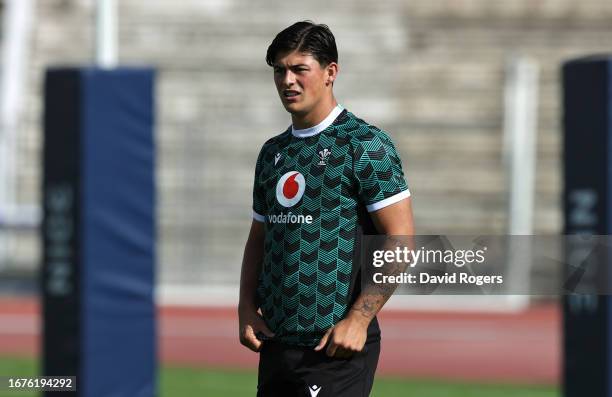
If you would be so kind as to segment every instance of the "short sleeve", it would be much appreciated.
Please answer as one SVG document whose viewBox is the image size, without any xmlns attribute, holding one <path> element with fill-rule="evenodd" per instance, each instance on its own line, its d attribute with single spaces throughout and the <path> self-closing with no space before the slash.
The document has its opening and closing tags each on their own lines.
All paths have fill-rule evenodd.
<svg viewBox="0 0 612 397">
<path fill-rule="evenodd" d="M 253 186 L 253 219 L 260 222 L 265 222 L 265 214 L 267 213 L 265 201 L 265 192 L 262 183 L 260 182 L 261 178 L 261 174 L 263 166 L 263 156 L 264 150 L 262 149 L 259 153 L 255 169 L 254 181 Z"/>
<path fill-rule="evenodd" d="M 376 211 L 410 196 L 410 192 L 407 185 L 402 168 L 401 160 L 390 138 L 383 132 L 379 130 L 357 138 L 354 153 L 354 174 L 357 180 L 359 198 L 366 206 L 368 212 Z"/>
</svg>

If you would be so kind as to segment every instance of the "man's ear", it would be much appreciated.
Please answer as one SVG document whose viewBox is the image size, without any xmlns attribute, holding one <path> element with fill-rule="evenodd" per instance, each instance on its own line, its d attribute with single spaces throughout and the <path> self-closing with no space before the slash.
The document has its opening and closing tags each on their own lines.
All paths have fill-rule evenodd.
<svg viewBox="0 0 612 397">
<path fill-rule="evenodd" d="M 333 83 L 337 77 L 338 71 L 338 64 L 334 62 L 331 62 L 326 68 L 327 77 L 326 80 L 326 85 L 332 84 L 333 86 Z"/>
</svg>

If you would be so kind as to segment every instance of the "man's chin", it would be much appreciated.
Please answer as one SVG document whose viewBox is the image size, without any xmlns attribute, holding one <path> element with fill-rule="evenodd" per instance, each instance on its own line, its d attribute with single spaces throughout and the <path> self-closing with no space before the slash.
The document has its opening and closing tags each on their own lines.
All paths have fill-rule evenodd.
<svg viewBox="0 0 612 397">
<path fill-rule="evenodd" d="M 303 112 L 303 111 L 302 107 L 295 103 L 285 103 L 283 104 L 287 112 L 298 115 L 299 114 Z"/>
</svg>

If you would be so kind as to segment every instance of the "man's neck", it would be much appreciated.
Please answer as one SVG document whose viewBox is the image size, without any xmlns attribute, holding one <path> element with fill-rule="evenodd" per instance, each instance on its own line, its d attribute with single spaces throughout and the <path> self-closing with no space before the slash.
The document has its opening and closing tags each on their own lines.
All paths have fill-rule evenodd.
<svg viewBox="0 0 612 397">
<path fill-rule="evenodd" d="M 319 124 L 326 118 L 337 105 L 337 101 L 332 96 L 331 101 L 304 115 L 298 114 L 292 114 L 292 120 L 293 128 L 299 130 L 309 128 Z"/>
</svg>

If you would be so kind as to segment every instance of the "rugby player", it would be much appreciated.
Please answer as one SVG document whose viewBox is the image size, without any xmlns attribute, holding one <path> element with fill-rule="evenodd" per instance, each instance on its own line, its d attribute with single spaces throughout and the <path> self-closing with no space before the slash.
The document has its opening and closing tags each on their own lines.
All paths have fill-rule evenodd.
<svg viewBox="0 0 612 397">
<path fill-rule="evenodd" d="M 283 106 L 291 115 L 291 125 L 282 133 L 265 142 L 256 161 L 253 195 L 253 218 L 242 262 L 239 307 L 239 336 L 241 344 L 260 354 L 257 396 L 357 397 L 370 395 L 380 350 L 380 331 L 376 315 L 390 296 L 361 293 L 359 249 L 362 236 L 367 234 L 414 235 L 409 189 L 404 178 L 401 161 L 389 136 L 382 130 L 369 124 L 338 104 L 334 96 L 333 86 L 339 72 L 338 55 L 334 36 L 326 25 L 304 21 L 295 23 L 277 34 L 267 51 L 266 61 L 273 69 L 274 82 Z"/>
</svg>

